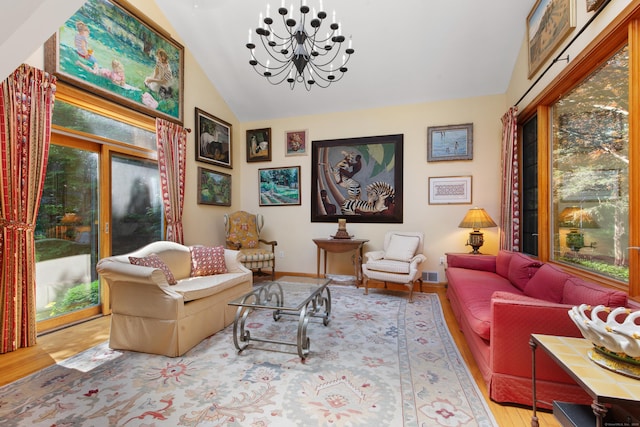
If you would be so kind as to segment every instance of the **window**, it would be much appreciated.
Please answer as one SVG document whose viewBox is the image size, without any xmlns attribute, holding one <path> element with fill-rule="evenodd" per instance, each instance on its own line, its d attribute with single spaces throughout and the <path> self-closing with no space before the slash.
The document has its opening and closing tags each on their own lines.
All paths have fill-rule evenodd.
<svg viewBox="0 0 640 427">
<path fill-rule="evenodd" d="M 628 128 L 629 104 L 628 77 L 629 59 L 628 48 L 624 47 L 614 55 L 587 78 L 551 106 L 552 140 L 551 162 L 552 174 L 552 259 L 572 265 L 628 283 L 629 269 L 627 254 L 629 219 L 629 135 Z"/>
<path fill-rule="evenodd" d="M 38 331 L 42 332 L 108 312 L 109 294 L 103 289 L 95 269 L 97 261 L 103 257 L 136 249 L 153 240 L 161 240 L 164 234 L 159 172 L 156 161 L 154 120 L 61 84 L 58 88 L 53 117 L 53 129 L 45 182 L 36 225 L 36 296 Z"/>
<path fill-rule="evenodd" d="M 529 209 L 537 204 L 537 250 L 540 261 L 560 264 L 567 270 L 586 279 L 629 292 L 630 297 L 637 300 L 640 296 L 640 196 L 636 187 L 640 181 L 640 120 L 640 3 L 634 2 L 606 28 L 541 92 L 533 103 L 522 110 L 519 115 L 523 177 L 521 181 L 523 233 L 523 249 L 526 244 L 530 227 Z M 531 145 L 537 143 L 537 188 L 529 168 L 533 159 Z"/>
</svg>

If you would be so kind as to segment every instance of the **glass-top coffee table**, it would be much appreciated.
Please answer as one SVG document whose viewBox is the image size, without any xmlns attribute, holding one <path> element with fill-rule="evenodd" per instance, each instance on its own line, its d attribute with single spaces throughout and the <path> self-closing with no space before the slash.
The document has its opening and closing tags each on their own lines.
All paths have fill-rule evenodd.
<svg viewBox="0 0 640 427">
<path fill-rule="evenodd" d="M 230 302 L 229 305 L 238 307 L 235 316 L 233 330 L 234 345 L 239 352 L 243 351 L 248 345 L 250 341 L 258 341 L 262 342 L 295 346 L 301 359 L 305 359 L 309 353 L 310 340 L 307 336 L 307 326 L 311 317 L 321 317 L 324 326 L 328 326 L 331 309 L 331 294 L 328 285 L 331 280 L 326 278 L 285 276 L 277 280 L 268 282 L 256 288 L 251 292 Z M 252 311 L 260 309 L 273 310 L 273 317 L 276 322 L 284 315 L 298 316 L 297 335 L 297 342 L 288 342 L 252 337 L 245 327 L 247 318 Z"/>
</svg>

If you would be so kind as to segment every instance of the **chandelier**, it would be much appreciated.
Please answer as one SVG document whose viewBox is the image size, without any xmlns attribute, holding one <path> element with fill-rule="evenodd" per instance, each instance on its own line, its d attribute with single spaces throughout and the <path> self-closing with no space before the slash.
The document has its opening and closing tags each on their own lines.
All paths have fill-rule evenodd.
<svg viewBox="0 0 640 427">
<path fill-rule="evenodd" d="M 279 35 L 272 28 L 273 20 L 270 16 L 270 5 L 268 5 L 265 18 L 260 12 L 258 28 L 254 29 L 267 54 L 264 62 L 258 59 L 255 52 L 256 46 L 252 40 L 252 31 L 249 29 L 249 40 L 246 45 L 250 52 L 250 63 L 259 75 L 265 76 L 270 83 L 276 85 L 286 81 L 293 90 L 296 83 L 303 83 L 308 91 L 314 85 L 325 88 L 334 82 L 340 81 L 348 69 L 346 65 L 354 52 L 349 39 L 348 46 L 339 59 L 345 38 L 341 33 L 340 23 L 336 21 L 336 16 L 334 10 L 331 24 L 322 31 L 321 27 L 328 14 L 323 9 L 322 0 L 320 0 L 319 11 L 311 10 L 307 5 L 305 0 L 301 0 L 300 16 L 297 22 L 293 15 L 293 3 L 288 10 L 283 0 L 278 12 L 282 19 L 283 28 Z"/>
</svg>

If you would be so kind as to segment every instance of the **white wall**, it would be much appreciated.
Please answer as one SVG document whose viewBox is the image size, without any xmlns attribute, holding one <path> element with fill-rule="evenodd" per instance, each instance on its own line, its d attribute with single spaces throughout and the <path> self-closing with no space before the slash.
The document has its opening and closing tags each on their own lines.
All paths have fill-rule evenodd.
<svg viewBox="0 0 640 427">
<path fill-rule="evenodd" d="M 242 124 L 243 130 L 270 127 L 272 131 L 272 162 L 247 163 L 243 157 L 239 163 L 242 183 L 241 204 L 244 210 L 262 213 L 265 218 L 264 237 L 278 241 L 277 252 L 284 252 L 284 258 L 277 258 L 277 271 L 312 273 L 316 271 L 316 248 L 311 239 L 335 234 L 337 223 L 310 223 L 311 172 L 311 154 L 305 156 L 285 157 L 284 133 L 288 130 L 308 129 L 309 141 L 344 138 L 396 134 L 404 134 L 404 224 L 367 224 L 346 222 L 350 234 L 370 240 L 364 250 L 381 249 L 385 231 L 391 230 L 419 230 L 425 233 L 426 270 L 439 272 L 443 281 L 443 267 L 439 265 L 439 258 L 447 252 L 468 252 L 471 248 L 463 246 L 470 230 L 459 229 L 458 225 L 469 208 L 476 205 L 485 208 L 495 221 L 499 221 L 500 207 L 500 187 L 501 117 L 505 109 L 505 97 L 496 96 L 359 111 L 247 123 Z M 473 123 L 474 155 L 472 161 L 438 162 L 427 162 L 427 126 Z M 297 166 L 302 166 L 301 186 L 302 206 L 260 207 L 258 200 L 258 169 L 268 167 Z M 428 177 L 455 176 L 472 175 L 473 205 L 428 205 Z M 339 254 L 330 256 L 329 269 L 331 273 L 348 274 L 352 271 L 349 256 Z M 498 246 L 498 228 L 485 230 L 485 245 L 481 250 L 486 253 L 496 253 Z M 244 140 L 234 143 L 235 149 L 244 150 Z"/>
</svg>

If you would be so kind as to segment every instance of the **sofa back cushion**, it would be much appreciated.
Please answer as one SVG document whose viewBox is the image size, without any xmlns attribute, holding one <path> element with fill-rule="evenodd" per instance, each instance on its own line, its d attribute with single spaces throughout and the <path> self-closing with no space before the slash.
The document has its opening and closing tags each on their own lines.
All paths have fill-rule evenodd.
<svg viewBox="0 0 640 427">
<path fill-rule="evenodd" d="M 594 306 L 597 305 L 604 305 L 610 307 L 619 307 L 627 305 L 627 294 L 623 292 L 612 289 L 593 283 L 588 282 L 576 277 L 569 278 L 564 286 L 562 302 L 564 304 L 574 305 L 586 304 Z"/>
<path fill-rule="evenodd" d="M 563 292 L 565 283 L 571 276 L 559 268 L 550 264 L 543 264 L 528 282 L 524 290 L 525 295 L 551 302 L 560 303 L 563 298 Z"/>
<path fill-rule="evenodd" d="M 536 272 L 541 265 L 539 262 L 523 254 L 515 252 L 511 255 L 511 259 L 509 263 L 508 275 L 507 277 L 514 286 L 523 291 L 530 279 Z"/>
<path fill-rule="evenodd" d="M 496 260 L 496 273 L 505 278 L 508 278 L 509 272 L 509 267 L 512 255 L 515 253 L 510 251 L 504 250 L 500 250 L 497 255 Z"/>
</svg>

